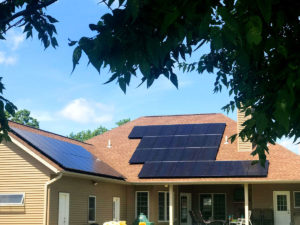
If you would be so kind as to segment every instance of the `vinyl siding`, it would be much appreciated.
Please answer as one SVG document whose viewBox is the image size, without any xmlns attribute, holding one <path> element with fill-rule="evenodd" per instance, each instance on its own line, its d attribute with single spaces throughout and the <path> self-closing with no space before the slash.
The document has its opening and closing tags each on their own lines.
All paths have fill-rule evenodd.
<svg viewBox="0 0 300 225">
<path fill-rule="evenodd" d="M 50 171 L 44 166 L 13 143 L 9 142 L 9 143 L 0 144 L 0 193 L 10 193 L 23 192 L 25 193 L 24 206 L 0 206 L 0 224 L 10 225 L 8 224 L 20 225 L 24 224 L 37 225 L 43 224 L 44 208 L 44 185 L 49 179 L 50 175 Z"/>
<path fill-rule="evenodd" d="M 69 224 L 76 225 L 83 225 L 88 224 L 88 198 L 90 194 L 96 196 L 96 223 L 102 224 L 107 221 L 112 221 L 112 213 L 113 197 L 120 197 L 120 220 L 127 220 L 127 209 L 126 211 L 127 202 L 126 195 L 128 186 L 126 185 L 102 182 L 98 182 L 97 186 L 93 186 L 93 181 L 88 179 L 81 179 L 73 177 L 64 177 L 58 181 L 50 186 L 49 192 L 50 196 L 49 209 L 50 213 L 49 222 L 50 225 L 57 225 L 58 221 L 58 210 L 59 192 L 65 192 L 70 194 Z"/>
<path fill-rule="evenodd" d="M 252 194 L 253 203 L 252 207 L 254 208 L 261 209 L 273 209 L 273 191 L 289 191 L 290 193 L 290 200 L 291 220 L 293 225 L 297 225 L 300 224 L 300 209 L 294 207 L 294 191 L 300 191 L 300 184 L 253 184 L 253 196 Z"/>
</svg>

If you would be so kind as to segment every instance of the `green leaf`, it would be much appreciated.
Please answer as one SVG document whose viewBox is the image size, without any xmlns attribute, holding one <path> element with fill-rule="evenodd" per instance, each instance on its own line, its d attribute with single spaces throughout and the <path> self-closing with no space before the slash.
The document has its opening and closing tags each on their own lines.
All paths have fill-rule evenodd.
<svg viewBox="0 0 300 225">
<path fill-rule="evenodd" d="M 71 46 L 75 45 L 77 42 L 78 41 L 73 41 L 69 39 L 67 40 L 69 41 L 68 45 Z"/>
<path fill-rule="evenodd" d="M 124 79 L 125 78 L 119 78 L 118 81 L 120 87 L 122 91 L 126 94 L 126 83 Z"/>
<path fill-rule="evenodd" d="M 77 64 L 78 64 L 82 54 L 82 48 L 79 46 L 78 46 L 74 49 L 73 54 L 73 68 L 72 72 L 74 71 Z"/>
<path fill-rule="evenodd" d="M 256 0 L 258 6 L 261 12 L 261 13 L 263 16 L 266 23 L 269 23 L 271 18 L 272 10 L 272 4 L 271 0 Z"/>
<path fill-rule="evenodd" d="M 119 75 L 118 73 L 115 73 L 109 78 L 110 79 L 103 84 L 107 84 L 111 82 L 116 79 Z"/>
<path fill-rule="evenodd" d="M 255 44 L 253 45 L 257 45 L 261 42 L 262 38 L 261 34 L 262 30 L 262 22 L 259 16 L 254 16 L 250 17 L 249 21 L 246 26 L 247 32 L 246 36 L 247 40 L 247 41 L 250 45 Z"/>
<path fill-rule="evenodd" d="M 174 86 L 178 89 L 178 82 L 177 75 L 175 73 L 171 73 L 170 79 Z"/>
<path fill-rule="evenodd" d="M 115 0 L 108 0 L 108 3 L 107 3 L 109 7 L 112 5 Z"/>
<path fill-rule="evenodd" d="M 59 21 L 57 20 L 51 16 L 50 15 L 46 15 L 46 16 L 51 23 L 56 23 Z"/>
</svg>

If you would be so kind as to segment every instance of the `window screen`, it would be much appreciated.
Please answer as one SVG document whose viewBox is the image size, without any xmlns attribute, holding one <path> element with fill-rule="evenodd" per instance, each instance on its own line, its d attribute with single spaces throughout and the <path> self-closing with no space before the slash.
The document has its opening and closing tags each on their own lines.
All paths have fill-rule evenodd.
<svg viewBox="0 0 300 225">
<path fill-rule="evenodd" d="M 147 216 L 148 219 L 148 192 L 137 192 L 136 195 L 136 205 L 137 203 L 136 208 L 137 212 L 136 210 L 137 217 L 138 216 L 142 213 Z"/>
<path fill-rule="evenodd" d="M 294 204 L 296 208 L 300 208 L 300 192 L 294 192 Z"/>
<path fill-rule="evenodd" d="M 0 205 L 23 205 L 24 203 L 24 193 L 19 193 L 21 194 L 0 194 Z"/>
<path fill-rule="evenodd" d="M 158 207 L 159 211 L 159 221 L 168 221 L 169 219 L 169 193 L 167 192 L 159 192 L 159 203 Z"/>
<path fill-rule="evenodd" d="M 225 201 L 225 194 L 214 194 L 213 197 L 214 197 L 213 202 L 213 209 L 214 219 L 217 220 L 224 220 L 226 219 L 226 215 L 225 208 L 226 210 Z"/>
<path fill-rule="evenodd" d="M 94 196 L 89 196 L 89 201 L 88 205 L 89 203 L 88 219 L 90 221 L 95 221 L 96 219 L 96 197 Z"/>
</svg>

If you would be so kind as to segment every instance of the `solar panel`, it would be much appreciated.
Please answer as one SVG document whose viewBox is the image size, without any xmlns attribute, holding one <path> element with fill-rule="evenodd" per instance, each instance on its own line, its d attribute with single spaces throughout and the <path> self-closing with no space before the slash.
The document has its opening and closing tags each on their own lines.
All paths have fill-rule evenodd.
<svg viewBox="0 0 300 225">
<path fill-rule="evenodd" d="M 267 161 L 264 168 L 258 164 L 251 165 L 252 161 L 192 161 L 182 161 L 178 162 L 174 161 L 170 162 L 152 161 L 153 162 L 145 162 L 141 171 L 139 174 L 139 178 L 202 178 L 225 177 L 266 177 L 268 173 L 269 162 Z"/>
<path fill-rule="evenodd" d="M 129 135 L 130 140 L 131 139 L 136 139 L 141 138 L 145 136 L 156 136 L 177 135 L 183 135 L 204 134 L 222 134 L 224 131 L 226 124 L 224 123 L 204 123 L 202 124 L 189 124 L 167 125 L 162 125 L 140 126 L 135 126 Z"/>
<path fill-rule="evenodd" d="M 69 170 L 82 172 L 104 176 L 114 176 L 122 179 L 122 176 L 116 172 L 106 164 L 97 158 L 88 151 L 81 146 L 75 144 L 41 135 L 36 133 L 13 127 L 11 127 L 11 130 L 38 150 L 43 154 L 52 160 L 65 169 Z"/>
<path fill-rule="evenodd" d="M 215 160 L 217 155 L 218 149 L 217 147 L 213 148 L 181 148 L 151 149 L 140 149 L 134 152 L 129 162 L 132 164 L 141 164 L 146 162 L 147 161 L 188 161 L 211 160 Z"/>
<path fill-rule="evenodd" d="M 180 136 L 144 136 L 140 142 L 137 148 L 139 149 L 144 148 L 150 149 L 151 148 L 175 148 L 196 147 L 218 147 L 220 143 L 222 136 L 220 135 L 184 135 Z"/>
</svg>

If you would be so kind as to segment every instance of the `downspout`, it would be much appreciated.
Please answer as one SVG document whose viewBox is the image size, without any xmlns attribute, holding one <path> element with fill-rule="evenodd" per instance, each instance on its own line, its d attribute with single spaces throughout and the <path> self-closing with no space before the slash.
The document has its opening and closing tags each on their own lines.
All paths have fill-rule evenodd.
<svg viewBox="0 0 300 225">
<path fill-rule="evenodd" d="M 62 177 L 63 174 L 61 172 L 58 176 L 52 179 L 45 183 L 44 188 L 44 216 L 43 221 L 44 219 L 43 224 L 46 225 L 47 225 L 47 212 L 48 206 L 47 208 L 48 204 L 48 189 L 49 185 L 50 185 L 62 178 Z"/>
</svg>

